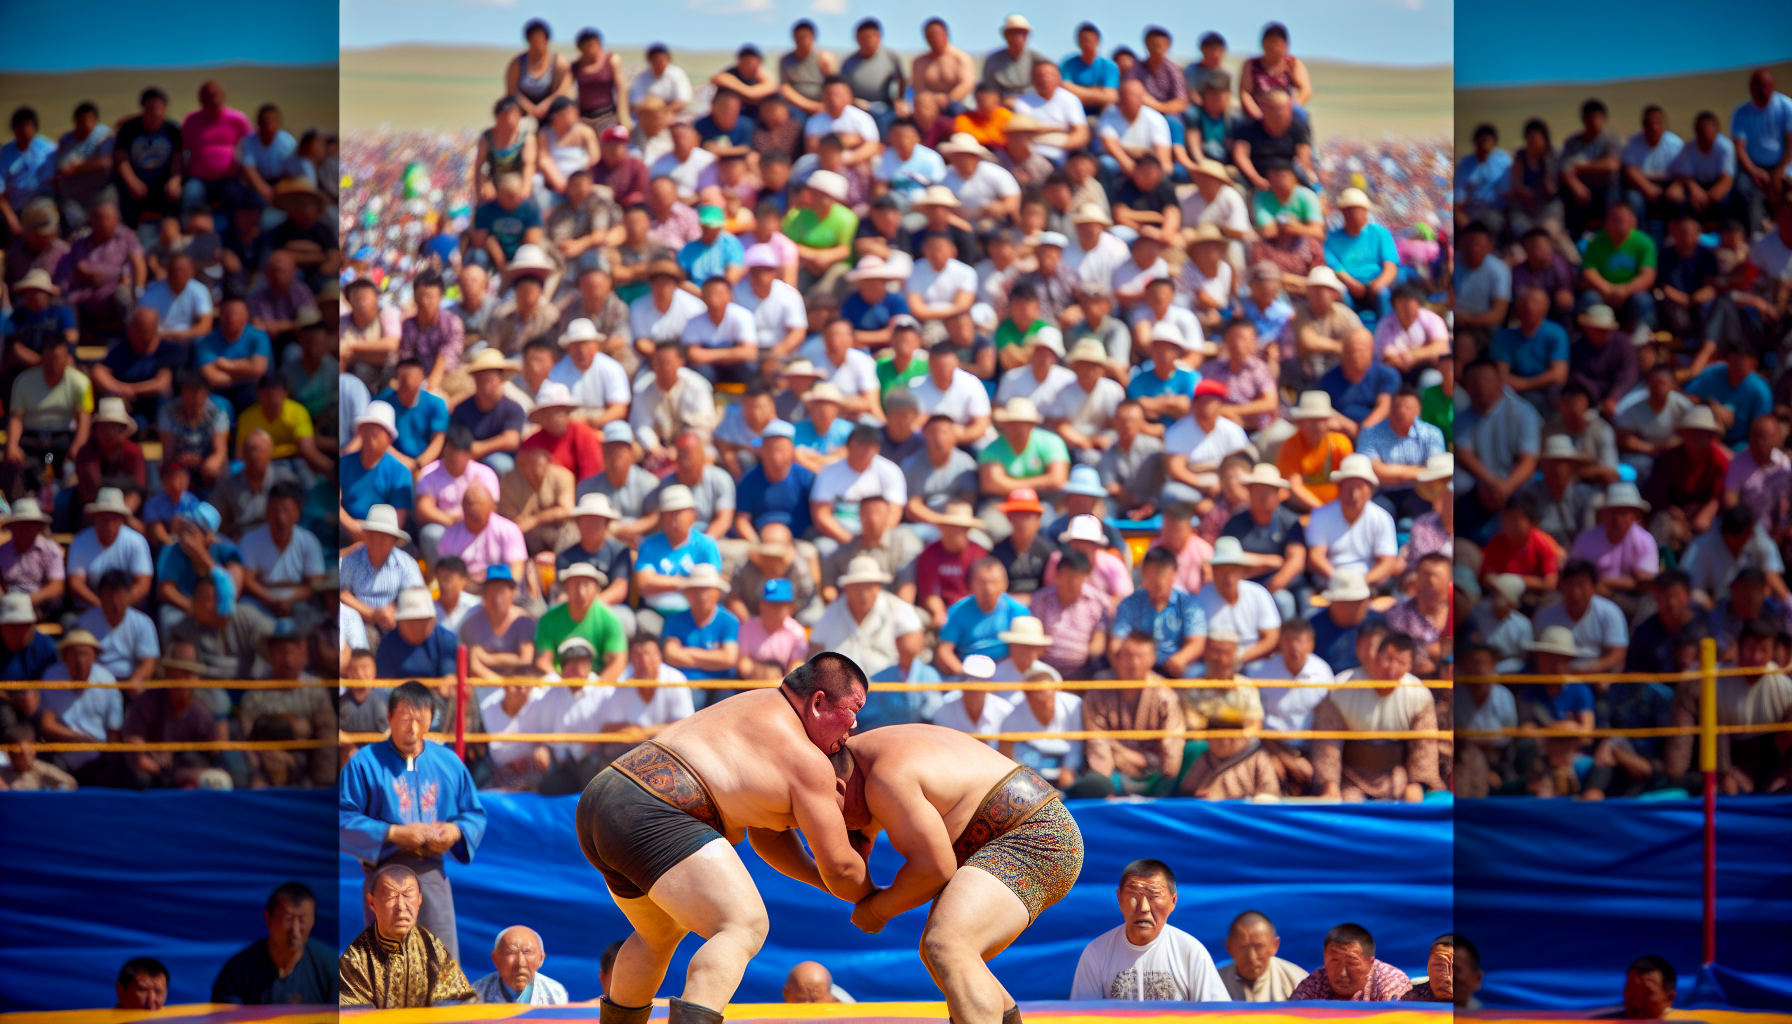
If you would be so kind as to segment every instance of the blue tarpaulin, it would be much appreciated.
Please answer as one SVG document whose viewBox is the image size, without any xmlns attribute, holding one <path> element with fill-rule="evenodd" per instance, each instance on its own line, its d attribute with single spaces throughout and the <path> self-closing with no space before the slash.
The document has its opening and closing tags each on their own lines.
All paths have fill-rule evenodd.
<svg viewBox="0 0 1792 1024">
<path fill-rule="evenodd" d="M 268 896 L 279 884 L 297 880 L 309 886 L 320 899 L 313 936 L 332 947 L 339 930 L 335 895 L 336 799 L 333 791 L 275 790 L 252 792 L 133 792 L 89 788 L 73 793 L 0 793 L 0 1008 L 14 1010 L 107 1007 L 116 1004 L 114 985 L 119 968 L 130 958 L 151 955 L 170 969 L 169 1003 L 207 1003 L 217 971 L 230 956 L 267 933 L 262 913 Z"/>
<path fill-rule="evenodd" d="M 1077 958 L 1086 942 L 1121 923 L 1115 890 L 1122 867 L 1135 858 L 1152 857 L 1169 862 L 1179 878 L 1179 904 L 1170 922 L 1192 933 L 1223 964 L 1225 932 L 1233 916 L 1257 908 L 1275 920 L 1283 940 L 1280 955 L 1309 967 L 1319 965 L 1323 932 L 1342 921 L 1356 921 L 1376 935 L 1379 957 L 1422 974 L 1430 940 L 1451 927 L 1451 829 L 1449 805 L 1276 806 L 1172 799 L 1138 803 L 1074 802 L 1069 805 L 1083 831 L 1087 852 L 1080 882 L 1068 897 L 1052 908 L 992 965 L 999 979 L 1018 999 L 1066 999 Z M 449 864 L 460 938 L 470 977 L 491 971 L 487 954 L 501 929 L 525 923 L 543 934 L 548 958 L 542 971 L 563 983 L 575 1001 L 598 996 L 598 957 L 605 944 L 628 935 L 628 926 L 574 840 L 573 815 L 577 797 L 482 793 L 491 824 L 471 865 Z M 848 905 L 772 871 L 743 842 L 739 849 L 766 902 L 771 924 L 767 945 L 750 966 L 737 1002 L 776 1002 L 789 968 L 811 958 L 827 964 L 838 983 L 859 1000 L 940 999 L 916 954 L 926 911 L 918 908 L 873 936 L 850 925 Z M 359 902 L 363 874 L 352 859 L 342 861 L 343 944 L 359 932 L 359 917 L 346 910 Z M 700 943 L 693 936 L 682 944 L 660 995 L 678 995 L 689 956 Z M 887 884 L 901 860 L 881 841 L 872 862 L 874 878 Z"/>
<path fill-rule="evenodd" d="M 1487 975 L 1481 997 L 1490 1005 L 1547 1008 L 1618 1004 L 1627 965 L 1650 953 L 1667 958 L 1679 974 L 1681 1003 L 1690 1001 L 1697 984 L 1703 939 L 1703 801 L 1577 801 L 1488 799 L 1456 803 L 1456 929 L 1476 943 Z M 1718 878 L 1716 983 L 1724 1001 L 1736 1006 L 1792 1009 L 1792 796 L 1719 798 L 1717 826 Z M 1707 983 L 1700 1002 L 1720 1002 Z"/>
</svg>

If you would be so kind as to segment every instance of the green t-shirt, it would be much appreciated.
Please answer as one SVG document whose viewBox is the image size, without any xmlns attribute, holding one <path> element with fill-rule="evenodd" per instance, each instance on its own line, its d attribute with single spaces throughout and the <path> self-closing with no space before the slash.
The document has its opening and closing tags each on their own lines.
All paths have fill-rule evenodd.
<svg viewBox="0 0 1792 1024">
<path fill-rule="evenodd" d="M 843 204 L 834 203 L 825 219 L 817 216 L 812 209 L 806 207 L 793 210 L 784 217 L 783 228 L 785 235 L 798 245 L 810 248 L 823 249 L 850 245 L 856 233 L 860 218 Z"/>
<path fill-rule="evenodd" d="M 876 361 L 877 376 L 880 384 L 880 396 L 886 396 L 894 387 L 903 386 L 928 374 L 928 361 L 926 353 L 916 352 L 905 370 L 897 371 L 894 366 L 893 356 L 887 354 Z"/>
<path fill-rule="evenodd" d="M 1454 402 L 1452 396 L 1444 394 L 1441 384 L 1428 387 L 1423 393 L 1420 419 L 1437 427 L 1443 434 L 1447 449 L 1453 451 L 1453 426 Z"/>
<path fill-rule="evenodd" d="M 588 611 L 583 621 L 575 623 L 571 618 L 568 604 L 563 602 L 548 610 L 538 621 L 534 642 L 537 651 L 555 651 L 554 665 L 557 671 L 560 665 L 557 652 L 559 644 L 573 636 L 579 636 L 590 642 L 596 654 L 593 671 L 601 670 L 605 654 L 626 652 L 627 646 L 621 623 L 609 610 L 600 604 L 594 604 Z"/>
<path fill-rule="evenodd" d="M 1042 475 L 1053 462 L 1070 463 L 1067 444 L 1054 432 L 1035 425 L 1024 448 L 1017 456 L 1005 435 L 983 449 L 978 458 L 979 463 L 998 462 L 1011 477 L 1023 479 Z"/>
<path fill-rule="evenodd" d="M 1607 232 L 1601 231 L 1588 244 L 1583 257 L 1585 268 L 1596 270 L 1608 283 L 1619 285 L 1628 283 L 1638 276 L 1644 267 L 1657 267 L 1657 252 L 1653 240 L 1639 230 L 1632 230 L 1621 245 L 1614 245 Z"/>
<path fill-rule="evenodd" d="M 1318 196 L 1310 189 L 1297 185 L 1292 192 L 1289 202 L 1284 204 L 1268 189 L 1256 193 L 1252 201 L 1254 224 L 1262 227 L 1279 220 L 1286 214 L 1288 220 L 1304 223 L 1316 223 L 1322 219 Z"/>
<path fill-rule="evenodd" d="M 1043 320 L 1036 320 L 1024 331 L 1020 330 L 1011 319 L 1004 319 L 998 326 L 994 334 L 994 344 L 998 351 L 1009 346 L 1027 344 L 1048 323 Z"/>
</svg>

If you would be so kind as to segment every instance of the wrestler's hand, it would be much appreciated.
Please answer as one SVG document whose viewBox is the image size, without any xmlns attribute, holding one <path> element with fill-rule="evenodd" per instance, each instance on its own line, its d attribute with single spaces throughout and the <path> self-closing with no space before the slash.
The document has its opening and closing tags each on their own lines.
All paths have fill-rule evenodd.
<svg viewBox="0 0 1792 1024">
<path fill-rule="evenodd" d="M 868 863 L 871 852 L 875 844 L 875 836 L 866 836 L 862 830 L 854 829 L 848 831 L 849 842 L 853 850 L 857 853 Z"/>
<path fill-rule="evenodd" d="M 870 900 L 883 890 L 875 889 L 871 895 L 860 901 L 855 907 L 851 917 L 852 924 L 869 934 L 880 933 L 887 922 L 869 907 Z"/>
</svg>

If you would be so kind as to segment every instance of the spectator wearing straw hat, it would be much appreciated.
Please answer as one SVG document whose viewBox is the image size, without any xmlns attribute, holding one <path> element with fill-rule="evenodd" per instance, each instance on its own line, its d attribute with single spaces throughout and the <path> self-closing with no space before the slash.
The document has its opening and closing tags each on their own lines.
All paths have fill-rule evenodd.
<svg viewBox="0 0 1792 1024">
<path fill-rule="evenodd" d="M 1342 418 L 1333 407 L 1330 395 L 1324 391 L 1313 390 L 1302 393 L 1298 403 L 1287 415 L 1296 427 L 1295 435 L 1283 442 L 1277 455 L 1276 467 L 1287 479 L 1291 503 L 1297 510 L 1310 512 L 1335 499 L 1339 488 L 1332 480 L 1332 475 L 1355 450 L 1350 437 L 1337 428 Z"/>
<path fill-rule="evenodd" d="M 398 526 L 404 526 L 413 504 L 413 478 L 411 472 L 391 454 L 389 449 L 398 436 L 393 408 L 385 402 L 375 401 L 354 422 L 356 434 L 361 443 L 360 451 L 342 457 L 340 461 L 341 508 L 346 543 L 359 540 L 359 526 L 353 521 L 364 519 L 373 505 L 384 505 L 396 510 Z"/>
<path fill-rule="evenodd" d="M 996 412 L 994 418 L 1001 436 L 978 455 L 981 494 L 1004 497 L 1017 488 L 1031 488 L 1043 496 L 1050 496 L 1066 485 L 1070 470 L 1070 455 L 1061 438 L 1043 427 L 1044 420 L 1032 400 L 1016 397 Z"/>
<path fill-rule="evenodd" d="M 941 630 L 947 622 L 949 608 L 970 595 L 970 568 L 991 553 L 971 539 L 971 530 L 982 530 L 985 523 L 974 514 L 972 504 L 957 501 L 947 503 L 943 512 L 930 522 L 937 529 L 940 537 L 920 550 L 906 573 L 914 603 L 930 613 L 932 628 Z M 850 548 L 843 548 L 835 557 L 836 563 Z M 855 553 L 864 548 L 862 544 L 849 546 Z M 899 569 L 895 576 L 902 583 L 905 574 Z"/>
<path fill-rule="evenodd" d="M 398 547 L 408 536 L 399 525 L 397 512 L 388 505 L 373 505 L 357 526 L 363 545 L 342 558 L 340 570 L 343 591 L 341 603 L 357 612 L 372 626 L 381 630 L 390 630 L 396 625 L 390 609 L 402 589 L 423 587 L 424 583 L 417 561 Z"/>
<path fill-rule="evenodd" d="M 950 205 L 965 220 L 973 223 L 1011 220 L 1018 214 L 1022 190 L 1014 175 L 997 161 L 996 154 L 968 133 L 957 133 L 938 147 L 938 152 L 950 168 L 939 184 L 957 200 Z M 942 196 L 928 187 L 918 198 L 940 205 Z M 1012 119 L 1004 130 L 1012 127 Z"/>
<path fill-rule="evenodd" d="M 8 593 L 0 596 L 0 665 L 0 680 L 29 680 L 42 678 L 46 669 L 58 660 L 54 642 L 36 630 L 37 616 L 28 594 Z"/>
<path fill-rule="evenodd" d="M 806 293 L 819 286 L 824 291 L 830 290 L 845 273 L 853 239 L 858 232 L 859 218 L 845 203 L 850 188 L 846 178 L 837 172 L 821 169 L 810 174 L 782 224 L 783 234 L 796 244 L 798 257 L 798 288 Z M 871 125 L 870 143 L 876 144 L 875 126 Z M 805 130 L 816 124 L 813 116 Z"/>
<path fill-rule="evenodd" d="M 1289 489 L 1289 481 L 1282 478 L 1272 465 L 1258 462 L 1241 480 L 1249 492 L 1249 507 L 1230 516 L 1222 529 L 1222 535 L 1239 539 L 1243 551 L 1259 560 L 1264 571 L 1251 579 L 1273 594 L 1285 621 L 1293 619 L 1306 591 L 1307 549 L 1306 535 L 1298 514 L 1283 501 L 1283 492 Z"/>
<path fill-rule="evenodd" d="M 1595 502 L 1600 493 L 1598 488 L 1580 479 L 1581 470 L 1592 461 L 1589 457 L 1577 449 L 1568 434 L 1552 434 L 1546 438 L 1540 457 L 1543 478 L 1526 484 L 1513 497 L 1533 503 L 1541 515 L 1537 525 L 1565 552 L 1593 518 Z"/>
<path fill-rule="evenodd" d="M 1335 203 L 1343 218 L 1342 226 L 1327 233 L 1324 245 L 1327 265 L 1337 273 L 1346 290 L 1344 298 L 1355 312 L 1374 311 L 1381 320 L 1389 319 L 1393 311 L 1389 289 L 1395 282 L 1400 263 L 1392 235 L 1385 226 L 1370 222 L 1371 202 L 1361 189 L 1353 187 L 1342 191 Z"/>
<path fill-rule="evenodd" d="M 1592 562 L 1597 570 L 1598 586 L 1602 595 L 1634 607 L 1643 590 L 1661 569 L 1657 543 L 1643 523 L 1651 507 L 1642 497 L 1634 482 L 1620 481 L 1608 486 L 1595 513 L 1597 521 L 1574 538 L 1568 557 Z"/>
<path fill-rule="evenodd" d="M 682 578 L 691 575 L 699 564 L 708 564 L 721 570 L 720 551 L 712 538 L 694 529 L 697 512 L 691 490 L 682 484 L 673 484 L 660 489 L 658 532 L 644 539 L 637 554 L 634 569 L 636 586 L 644 602 L 653 610 L 663 615 L 686 609 L 687 605 L 681 594 Z"/>
<path fill-rule="evenodd" d="M 41 511 L 34 497 L 18 499 L 9 513 L 0 514 L 0 524 L 7 527 L 11 536 L 0 548 L 0 582 L 6 591 L 27 595 L 35 608 L 48 611 L 51 605 L 59 606 L 66 592 L 66 570 L 63 550 L 50 534 L 50 517 Z"/>
<path fill-rule="evenodd" d="M 728 585 L 715 566 L 700 564 L 683 580 L 682 592 L 688 608 L 667 615 L 660 633 L 666 661 L 692 679 L 736 679 L 740 658 L 740 620 L 720 605 L 720 599 Z M 712 700 L 722 695 L 711 691 L 707 696 Z"/>
<path fill-rule="evenodd" d="M 153 576 L 153 564 L 147 539 L 125 524 L 126 519 L 134 515 L 120 490 L 114 487 L 101 487 L 94 502 L 85 505 L 83 510 L 91 525 L 72 538 L 67 557 L 67 584 L 73 610 L 78 612 L 99 605 L 98 581 L 114 569 L 124 570 L 132 580 L 132 605 L 148 598 Z"/>
<path fill-rule="evenodd" d="M 74 457 L 78 486 L 66 501 L 93 502 L 101 487 L 130 488 L 141 493 L 147 486 L 146 468 L 141 447 L 129 439 L 137 430 L 137 424 L 120 398 L 107 397 L 99 399 L 92 421 L 92 443 L 81 448 Z"/>
<path fill-rule="evenodd" d="M 1088 465 L 1102 461 L 1117 441 L 1117 414 L 1126 397 L 1124 387 L 1108 376 L 1109 356 L 1101 342 L 1094 338 L 1085 338 L 1076 343 L 1069 355 L 1069 377 L 1050 400 L 1038 404 L 1049 428 L 1060 436 L 1080 464 Z"/>
<path fill-rule="evenodd" d="M 1668 548 L 1682 548 L 1694 537 L 1710 528 L 1720 509 L 1724 477 L 1731 461 L 1730 453 L 1720 441 L 1722 431 L 1709 406 L 1695 406 L 1682 417 L 1675 428 L 1682 442 L 1658 456 L 1641 495 L 1654 506 L 1657 519 L 1666 516 Z M 1664 535 L 1663 531 L 1655 530 L 1659 541 Z"/>
<path fill-rule="evenodd" d="M 1347 455 L 1329 478 L 1338 485 L 1336 498 L 1315 509 L 1307 526 L 1308 556 L 1316 579 L 1327 579 L 1340 568 L 1360 568 L 1371 587 L 1401 571 L 1395 525 L 1392 515 L 1371 500 L 1379 483 L 1367 455 Z"/>
<path fill-rule="evenodd" d="M 1226 385 L 1204 380 L 1195 386 L 1190 411 L 1170 425 L 1164 434 L 1166 481 L 1163 497 L 1165 501 L 1179 501 L 1191 505 L 1198 504 L 1205 495 L 1219 490 L 1218 468 L 1225 457 L 1249 447 L 1249 440 L 1240 424 L 1219 415 L 1227 394 Z"/>
<path fill-rule="evenodd" d="M 1253 556 L 1247 555 L 1236 538 L 1221 536 L 1208 563 L 1213 578 L 1196 595 L 1197 603 L 1206 619 L 1209 636 L 1217 630 L 1229 630 L 1239 638 L 1238 662 L 1247 670 L 1276 650 L 1279 642 L 1282 619 L 1275 600 L 1268 591 L 1248 578 L 1258 569 Z"/>
<path fill-rule="evenodd" d="M 376 655 L 377 671 L 381 679 L 434 678 L 453 676 L 457 669 L 458 639 L 437 621 L 434 602 L 425 588 L 406 588 L 398 594 L 395 611 L 396 628 L 382 637 Z"/>
<path fill-rule="evenodd" d="M 865 557 L 848 566 L 848 571 L 836 580 L 842 594 L 829 604 L 810 634 L 808 655 L 812 657 L 824 650 L 846 655 L 872 676 L 909 659 L 922 647 L 923 627 L 915 608 L 885 589 L 892 579 L 871 559 Z"/>
<path fill-rule="evenodd" d="M 1062 689 L 1027 690 L 998 727 L 999 732 L 1061 733 L 1081 731 L 1084 727 L 1082 716 L 1082 698 Z M 1083 741 L 1043 737 L 1021 741 L 1004 740 L 997 743 L 999 751 L 1045 776 L 1061 789 L 1069 789 L 1082 777 L 1084 768 Z M 1045 641 L 1036 620 L 1016 619 L 1017 633 L 1005 634 L 1012 648 L 1025 642 L 1037 643 Z M 1056 681 L 1056 671 L 1038 661 L 1023 681 L 1030 682 Z M 1025 627 L 1028 622 L 1035 623 L 1030 630 Z"/>
</svg>

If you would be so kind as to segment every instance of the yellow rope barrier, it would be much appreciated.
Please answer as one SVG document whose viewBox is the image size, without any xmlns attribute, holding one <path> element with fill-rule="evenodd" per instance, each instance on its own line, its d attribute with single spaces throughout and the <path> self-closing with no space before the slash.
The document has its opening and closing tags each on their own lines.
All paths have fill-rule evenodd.
<svg viewBox="0 0 1792 1024">
<path fill-rule="evenodd" d="M 1493 730 L 1458 730 L 1454 736 L 1463 739 L 1476 739 L 1505 737 L 1576 738 L 1611 738 L 1615 737 L 1654 738 L 1701 734 L 1705 730 L 1701 725 L 1688 726 L 1612 729 L 1508 728 Z M 1757 725 L 1721 725 L 1714 727 L 1717 734 L 1755 734 L 1792 731 L 1792 721 Z"/>
<path fill-rule="evenodd" d="M 1454 682 L 1466 684 L 1510 683 L 1527 684 L 1584 683 L 1671 683 L 1702 680 L 1709 674 L 1697 669 L 1674 673 L 1601 673 L 1579 674 L 1499 674 L 1487 676 L 1457 676 Z M 1787 669 L 1778 667 L 1761 666 L 1755 667 L 1717 668 L 1713 674 L 1717 677 L 1740 677 L 1784 673 Z"/>
<path fill-rule="evenodd" d="M 236 750 L 247 751 L 296 750 L 320 749 L 337 745 L 337 741 L 326 739 L 258 741 L 194 741 L 172 742 L 106 743 L 99 742 L 83 743 L 49 742 L 30 744 L 35 752 L 84 752 L 129 753 L 204 751 Z M 0 750 L 16 753 L 19 749 L 19 744 L 0 744 Z"/>
<path fill-rule="evenodd" d="M 1372 689 L 1399 686 L 1398 681 L 1358 680 L 1331 683 L 1243 679 L 1224 680 L 1180 679 L 1152 682 L 1136 680 L 1112 680 L 1008 682 L 871 683 L 869 692 L 943 692 L 969 690 L 992 692 L 1075 689 L 1080 690 L 1134 689 L 1149 685 L 1173 689 L 1299 688 L 1304 689 Z M 356 687 L 389 690 L 412 680 L 432 686 L 455 685 L 454 676 L 411 680 L 205 680 L 179 679 L 108 683 L 91 683 L 76 681 L 0 681 L 0 691 L 34 689 L 174 689 L 280 689 Z M 487 686 L 574 687 L 600 685 L 648 689 L 669 688 L 716 690 L 773 689 L 779 681 L 724 679 L 673 681 L 627 680 L 612 682 L 569 680 L 550 681 L 532 677 L 468 677 L 468 685 Z M 1450 680 L 1422 680 L 1420 684 L 1430 689 L 1452 689 Z"/>
</svg>

